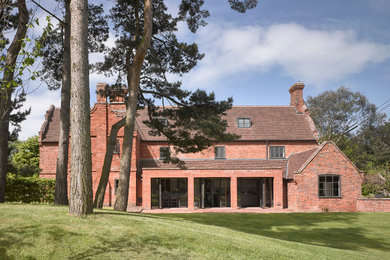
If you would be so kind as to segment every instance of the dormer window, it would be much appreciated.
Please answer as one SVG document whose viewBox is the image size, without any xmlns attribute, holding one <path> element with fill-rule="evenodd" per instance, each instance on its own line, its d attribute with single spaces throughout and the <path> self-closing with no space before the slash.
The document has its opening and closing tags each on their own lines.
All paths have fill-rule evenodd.
<svg viewBox="0 0 390 260">
<path fill-rule="evenodd" d="M 278 159 L 285 158 L 285 146 L 270 146 L 269 149 L 270 159 Z"/>
<path fill-rule="evenodd" d="M 250 118 L 238 118 L 237 121 L 238 128 L 250 128 L 251 126 L 251 122 Z"/>
<path fill-rule="evenodd" d="M 157 119 L 165 128 L 168 124 L 168 122 L 166 118 L 157 118 Z"/>
<path fill-rule="evenodd" d="M 225 146 L 216 146 L 214 147 L 215 155 L 215 159 L 226 159 L 225 154 Z"/>
</svg>

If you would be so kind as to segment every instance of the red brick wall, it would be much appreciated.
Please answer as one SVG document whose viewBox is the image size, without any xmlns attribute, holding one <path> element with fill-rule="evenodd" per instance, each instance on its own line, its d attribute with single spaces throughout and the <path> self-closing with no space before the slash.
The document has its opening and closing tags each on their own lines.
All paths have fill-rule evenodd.
<svg viewBox="0 0 390 260">
<path fill-rule="evenodd" d="M 257 142 L 253 141 L 239 141 L 230 143 L 218 144 L 225 147 L 225 154 L 227 159 L 263 159 L 267 158 L 267 147 L 266 142 L 260 141 Z M 285 146 L 285 154 L 286 158 L 290 156 L 293 153 L 304 151 L 313 148 L 317 147 L 319 145 L 314 141 L 269 141 L 267 146 Z M 141 159 L 158 159 L 160 154 L 159 155 L 159 150 L 161 146 L 168 146 L 168 142 L 143 142 L 141 145 Z M 201 152 L 194 154 L 180 154 L 178 158 L 185 159 L 214 159 L 214 147 L 210 147 L 210 148 Z"/>
<path fill-rule="evenodd" d="M 388 198 L 359 198 L 361 199 L 357 199 L 357 211 L 366 212 L 390 212 L 390 199 Z"/>
<path fill-rule="evenodd" d="M 40 159 L 39 166 L 42 171 L 40 173 L 40 177 L 49 177 L 54 178 L 56 174 L 56 165 L 58 150 L 58 143 L 43 143 L 45 144 L 40 144 Z"/>
<path fill-rule="evenodd" d="M 253 170 L 183 170 L 177 169 L 165 170 L 143 169 L 143 176 L 142 190 L 143 196 L 143 207 L 149 209 L 151 208 L 151 178 L 188 178 L 188 209 L 194 209 L 194 178 L 230 178 L 231 182 L 231 208 L 237 208 L 237 178 L 244 177 L 274 177 L 274 207 L 279 209 L 283 207 L 283 178 L 281 169 Z"/>
<path fill-rule="evenodd" d="M 99 183 L 104 160 L 106 145 L 108 138 L 107 134 L 110 132 L 112 124 L 116 123 L 120 118 L 111 109 L 125 109 L 124 103 L 111 103 L 107 108 L 105 103 L 97 103 L 91 110 L 91 139 L 92 161 L 92 169 L 93 191 L 94 196 Z M 42 177 L 55 178 L 56 170 L 56 163 L 58 151 L 58 143 L 40 143 L 40 167 L 42 171 L 40 175 Z M 123 128 L 118 133 L 118 138 L 120 141 L 120 154 L 114 154 L 112 162 L 109 180 L 106 190 L 104 205 L 108 206 L 112 206 L 115 201 L 115 179 L 119 179 L 120 157 L 122 152 Z M 137 200 L 136 189 L 136 161 L 139 157 L 139 151 L 138 147 L 140 146 L 139 138 L 136 136 L 133 142 L 133 149 L 131 170 L 130 184 L 129 205 L 134 206 Z"/>
<path fill-rule="evenodd" d="M 296 210 L 313 211 L 320 211 L 326 208 L 330 211 L 356 211 L 357 200 L 361 195 L 361 189 L 362 179 L 360 174 L 356 169 L 332 143 L 327 143 L 317 155 L 301 173 L 294 175 L 294 181 L 288 183 L 288 207 Z M 340 175 L 341 181 L 341 198 L 322 198 L 318 197 L 319 175 L 334 174 Z"/>
</svg>

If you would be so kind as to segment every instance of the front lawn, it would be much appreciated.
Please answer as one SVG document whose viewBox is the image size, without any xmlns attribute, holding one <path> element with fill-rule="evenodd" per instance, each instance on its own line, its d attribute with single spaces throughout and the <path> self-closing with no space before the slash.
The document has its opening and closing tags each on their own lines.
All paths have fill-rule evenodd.
<svg viewBox="0 0 390 260">
<path fill-rule="evenodd" d="M 258 258 L 271 259 L 291 258 L 304 259 L 390 259 L 390 213 L 356 213 L 266 214 L 149 214 L 121 213 L 110 210 L 100 210 L 84 219 L 68 215 L 67 207 L 50 206 L 46 205 L 2 204 L 0 208 L 0 259 L 64 259 L 68 258 L 77 259 L 93 258 L 104 259 L 132 258 L 141 259 L 251 259 Z"/>
</svg>

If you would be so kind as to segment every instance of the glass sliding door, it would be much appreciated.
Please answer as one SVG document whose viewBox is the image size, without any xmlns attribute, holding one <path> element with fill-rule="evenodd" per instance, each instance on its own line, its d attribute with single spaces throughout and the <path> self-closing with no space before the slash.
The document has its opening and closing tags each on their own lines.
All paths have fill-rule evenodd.
<svg viewBox="0 0 390 260">
<path fill-rule="evenodd" d="M 194 178 L 194 206 L 199 208 L 216 207 L 230 207 L 230 178 Z"/>
<path fill-rule="evenodd" d="M 187 178 L 151 178 L 151 200 L 152 208 L 170 208 L 187 207 L 188 201 Z"/>
<path fill-rule="evenodd" d="M 238 178 L 237 192 L 238 204 L 239 207 L 273 207 L 273 178 L 269 177 L 260 177 L 258 178 Z"/>
</svg>

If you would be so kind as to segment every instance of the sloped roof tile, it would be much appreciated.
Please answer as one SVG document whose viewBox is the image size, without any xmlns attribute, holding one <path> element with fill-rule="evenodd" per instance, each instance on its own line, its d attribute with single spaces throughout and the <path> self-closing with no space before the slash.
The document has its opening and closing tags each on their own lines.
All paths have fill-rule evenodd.
<svg viewBox="0 0 390 260">
<path fill-rule="evenodd" d="M 246 159 L 238 160 L 216 160 L 184 160 L 186 169 L 205 169 L 224 170 L 222 169 L 231 170 L 248 170 L 271 169 L 279 169 L 286 170 L 287 159 L 272 159 L 244 160 Z M 149 159 L 140 160 L 140 168 L 147 169 L 179 169 L 176 165 L 168 164 L 164 164 L 162 161 Z"/>
<path fill-rule="evenodd" d="M 245 141 L 266 140 L 316 140 L 304 115 L 296 113 L 295 108 L 291 106 L 233 106 L 231 110 L 226 111 L 226 116 L 224 116 L 228 124 L 227 132 L 237 134 L 241 136 L 241 140 Z M 55 107 L 53 114 L 49 119 L 46 128 L 46 134 L 42 136 L 42 142 L 58 142 L 60 128 L 59 125 L 60 109 Z M 142 121 L 148 120 L 147 109 L 137 111 L 136 125 L 142 141 L 163 141 L 167 139 L 163 136 L 153 136 L 149 134 L 149 128 Z M 250 118 L 252 124 L 250 128 L 237 128 L 237 118 Z M 125 112 L 124 110 L 113 111 L 119 115 L 124 116 Z"/>
</svg>

